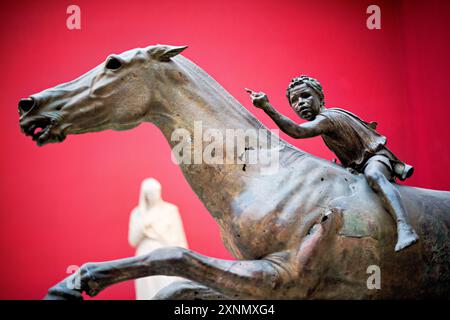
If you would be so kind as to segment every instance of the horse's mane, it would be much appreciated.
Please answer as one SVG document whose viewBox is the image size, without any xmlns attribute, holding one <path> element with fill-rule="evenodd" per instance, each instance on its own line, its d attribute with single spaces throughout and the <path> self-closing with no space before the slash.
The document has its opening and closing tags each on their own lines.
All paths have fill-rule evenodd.
<svg viewBox="0 0 450 320">
<path fill-rule="evenodd" d="M 213 78 L 206 72 L 197 65 L 182 55 L 179 55 L 174 58 L 185 68 L 190 71 L 194 74 L 198 75 L 200 80 L 227 101 L 230 106 L 231 106 L 241 114 L 243 118 L 258 129 L 262 129 L 269 137 L 274 134 L 251 113 L 244 107 L 228 92 Z M 278 137 L 279 143 L 286 147 L 291 149 L 296 152 L 300 153 L 302 155 L 306 155 L 306 153 L 282 139 L 281 137 Z"/>
</svg>

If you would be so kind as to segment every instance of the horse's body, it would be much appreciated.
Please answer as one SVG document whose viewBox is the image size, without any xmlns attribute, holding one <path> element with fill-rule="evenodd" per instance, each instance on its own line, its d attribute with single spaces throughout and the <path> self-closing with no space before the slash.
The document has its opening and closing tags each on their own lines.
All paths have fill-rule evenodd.
<svg viewBox="0 0 450 320">
<path fill-rule="evenodd" d="M 233 200 L 234 217 L 227 226 L 228 230 L 229 247 L 241 259 L 253 259 L 266 256 L 268 252 L 297 251 L 309 229 L 328 212 L 334 209 L 343 216 L 336 231 L 329 239 L 322 244 L 314 258 L 314 268 L 323 284 L 320 290 L 315 291 L 311 296 L 317 298 L 367 298 L 371 297 L 402 298 L 448 294 L 449 284 L 449 250 L 450 204 L 448 192 L 444 192 L 398 186 L 412 222 L 421 237 L 421 243 L 400 254 L 392 250 L 396 240 L 395 223 L 383 207 L 377 196 L 371 191 L 362 175 L 355 176 L 346 170 L 325 161 L 309 157 L 295 159 L 297 152 L 293 150 L 286 150 L 281 157 L 295 160 L 280 162 L 282 167 L 275 177 L 265 176 L 248 178 L 246 185 L 250 186 Z M 365 271 L 370 264 L 380 266 L 382 273 L 382 291 L 367 291 L 366 282 L 368 275 Z M 298 298 L 298 287 L 294 287 L 287 297 Z"/>
<path fill-rule="evenodd" d="M 75 291 L 67 287 L 68 281 L 63 281 L 50 290 L 49 298 L 78 297 L 81 290 L 94 295 L 106 286 L 122 281 L 150 275 L 177 275 L 193 281 L 170 287 L 160 293 L 159 298 L 352 298 L 395 298 L 448 297 L 450 285 L 450 192 L 437 191 L 397 186 L 408 211 L 408 218 L 421 239 L 418 243 L 398 253 L 394 251 L 396 236 L 395 223 L 370 188 L 362 175 L 355 175 L 337 165 L 304 153 L 281 140 L 269 148 L 279 151 L 279 169 L 269 174 L 261 174 L 261 164 L 181 164 L 184 175 L 196 193 L 220 226 L 223 242 L 239 261 L 231 261 L 209 258 L 181 248 L 160 249 L 147 256 L 85 265 L 80 270 L 82 287 Z M 204 127 L 224 132 L 228 129 L 259 129 L 272 138 L 269 131 L 206 73 L 184 57 L 176 56 L 183 48 L 156 46 L 126 52 L 120 55 L 121 65 L 113 74 L 103 64 L 75 81 L 41 92 L 19 104 L 22 129 L 40 143 L 62 141 L 67 134 L 98 131 L 110 128 L 120 130 L 129 129 L 146 120 L 156 124 L 174 147 L 171 135 L 176 128 L 183 128 L 192 133 L 195 121 L 202 120 Z M 367 287 L 368 269 L 372 265 L 379 266 L 381 271 L 381 290 L 372 290 Z M 36 126 L 43 127 L 50 123 L 40 134 L 31 133 Z M 45 122 L 45 116 L 57 120 Z"/>
</svg>

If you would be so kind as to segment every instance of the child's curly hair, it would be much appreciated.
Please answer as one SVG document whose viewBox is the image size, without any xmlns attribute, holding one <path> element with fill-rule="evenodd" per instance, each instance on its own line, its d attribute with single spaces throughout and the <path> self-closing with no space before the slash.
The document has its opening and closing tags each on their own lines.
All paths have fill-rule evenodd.
<svg viewBox="0 0 450 320">
<path fill-rule="evenodd" d="M 290 103 L 290 91 L 295 87 L 302 84 L 305 84 L 315 91 L 319 97 L 321 101 L 322 106 L 325 105 L 323 89 L 319 81 L 311 77 L 309 77 L 305 75 L 301 75 L 300 77 L 293 78 L 289 84 L 287 90 L 286 94 L 289 101 Z"/>
</svg>

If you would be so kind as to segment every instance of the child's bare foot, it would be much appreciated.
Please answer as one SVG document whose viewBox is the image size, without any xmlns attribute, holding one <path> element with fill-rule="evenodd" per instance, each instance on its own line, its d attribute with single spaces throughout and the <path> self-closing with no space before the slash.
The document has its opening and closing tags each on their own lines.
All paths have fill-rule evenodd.
<svg viewBox="0 0 450 320">
<path fill-rule="evenodd" d="M 417 242 L 419 238 L 414 230 L 408 225 L 404 224 L 400 224 L 398 225 L 397 236 L 398 238 L 397 243 L 395 247 L 395 251 L 397 252 Z"/>
</svg>

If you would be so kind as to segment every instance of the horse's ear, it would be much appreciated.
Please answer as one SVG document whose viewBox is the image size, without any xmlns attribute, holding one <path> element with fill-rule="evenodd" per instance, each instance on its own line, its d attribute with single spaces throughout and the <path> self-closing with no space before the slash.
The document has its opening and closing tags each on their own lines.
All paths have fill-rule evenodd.
<svg viewBox="0 0 450 320">
<path fill-rule="evenodd" d="M 170 61 L 171 58 L 179 54 L 187 48 L 189 46 L 178 46 L 160 45 L 156 45 L 158 46 L 154 47 L 151 53 L 152 57 L 158 60 L 163 61 Z"/>
</svg>

